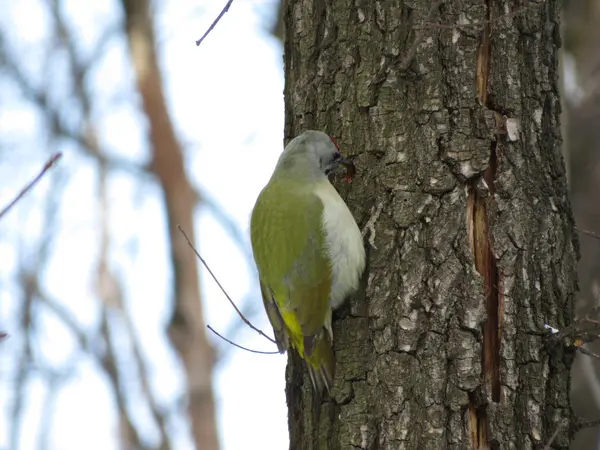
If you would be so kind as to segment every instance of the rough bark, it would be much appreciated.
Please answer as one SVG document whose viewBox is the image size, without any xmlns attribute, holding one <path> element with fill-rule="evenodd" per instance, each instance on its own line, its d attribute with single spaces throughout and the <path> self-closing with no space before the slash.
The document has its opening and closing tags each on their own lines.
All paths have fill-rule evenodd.
<svg viewBox="0 0 600 450">
<path fill-rule="evenodd" d="M 182 147 L 177 139 L 169 114 L 162 87 L 162 78 L 157 58 L 153 25 L 150 13 L 150 4 L 148 0 L 123 0 L 128 41 L 144 111 L 149 121 L 149 140 L 153 159 L 151 166 L 162 188 L 167 212 L 171 257 L 174 276 L 174 307 L 168 330 L 173 345 L 180 357 L 186 370 L 190 419 L 196 448 L 203 450 L 218 450 L 219 446 L 212 383 L 213 351 L 206 337 L 198 277 L 197 259 L 177 229 L 177 225 L 181 226 L 194 243 L 193 215 L 196 204 L 196 196 L 185 171 Z"/>
<path fill-rule="evenodd" d="M 439 2 L 340 0 L 333 3 L 316 0 L 286 0 L 284 8 L 286 141 L 307 128 L 326 130 L 355 161 L 360 172 L 350 186 L 338 185 L 366 236 L 369 261 L 362 289 L 333 318 L 337 369 L 332 397 L 317 405 L 299 357 L 291 353 L 286 377 L 291 449 L 403 449 L 534 448 L 543 444 L 561 423 L 552 448 L 568 449 L 570 433 L 569 376 L 573 352 L 549 340 L 544 324 L 562 328 L 571 323 L 576 282 L 577 247 L 560 144 L 560 105 L 558 93 L 559 1 L 532 3 L 525 11 L 518 1 L 448 0 Z"/>
</svg>

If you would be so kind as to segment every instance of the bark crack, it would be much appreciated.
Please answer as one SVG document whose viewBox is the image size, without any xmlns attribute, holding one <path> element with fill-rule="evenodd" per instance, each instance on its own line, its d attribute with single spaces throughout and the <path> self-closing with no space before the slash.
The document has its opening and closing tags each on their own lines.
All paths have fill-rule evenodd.
<svg viewBox="0 0 600 450">
<path fill-rule="evenodd" d="M 486 318 L 482 326 L 483 341 L 482 350 L 482 369 L 484 382 L 493 402 L 498 403 L 501 399 L 500 356 L 502 314 L 504 310 L 500 287 L 502 283 L 501 276 L 491 244 L 491 227 L 486 199 L 493 202 L 494 194 L 494 183 L 497 165 L 496 141 L 491 141 L 490 146 L 490 154 L 488 166 L 481 176 L 468 181 L 467 218 L 469 239 L 474 258 L 476 271 L 483 277 L 486 314 Z M 491 30 L 492 16 L 489 0 L 484 0 L 487 11 L 487 16 L 477 53 L 475 81 L 479 100 L 481 104 L 493 110 L 488 104 L 488 85 L 491 55 Z M 490 440 L 486 405 L 474 404 L 472 396 L 469 402 L 469 412 L 472 449 L 488 448 Z M 489 195 L 484 195 L 478 187 L 482 177 L 487 187 Z M 497 122 L 502 117 L 496 117 Z"/>
</svg>

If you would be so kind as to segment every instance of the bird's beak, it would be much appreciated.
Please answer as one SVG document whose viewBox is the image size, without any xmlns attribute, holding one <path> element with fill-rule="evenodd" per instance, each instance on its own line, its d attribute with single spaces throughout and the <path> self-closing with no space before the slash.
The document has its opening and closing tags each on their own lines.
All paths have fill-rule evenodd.
<svg viewBox="0 0 600 450">
<path fill-rule="evenodd" d="M 340 157 L 337 162 L 346 168 L 346 179 L 349 181 L 353 178 L 356 172 L 356 169 L 352 161 L 343 157 Z"/>
</svg>

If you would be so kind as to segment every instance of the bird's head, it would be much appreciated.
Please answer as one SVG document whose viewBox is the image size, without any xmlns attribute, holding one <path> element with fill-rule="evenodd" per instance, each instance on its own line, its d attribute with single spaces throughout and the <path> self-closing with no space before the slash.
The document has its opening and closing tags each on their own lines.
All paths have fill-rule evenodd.
<svg viewBox="0 0 600 450">
<path fill-rule="evenodd" d="M 290 172 L 296 175 L 312 178 L 316 178 L 337 172 L 342 167 L 346 168 L 347 172 L 347 178 L 351 178 L 355 172 L 355 166 L 351 161 L 341 156 L 337 143 L 329 136 L 324 132 L 312 130 L 308 130 L 293 139 L 286 147 L 279 159 L 277 167 Z"/>
</svg>

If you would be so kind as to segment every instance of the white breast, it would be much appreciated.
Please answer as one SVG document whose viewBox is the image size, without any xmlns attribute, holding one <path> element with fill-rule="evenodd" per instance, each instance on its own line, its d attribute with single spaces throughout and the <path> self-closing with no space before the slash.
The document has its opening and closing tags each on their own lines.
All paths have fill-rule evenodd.
<svg viewBox="0 0 600 450">
<path fill-rule="evenodd" d="M 358 288 L 360 277 L 365 267 L 365 252 L 361 233 L 348 207 L 326 178 L 323 182 L 319 182 L 314 192 L 322 201 L 324 205 L 323 220 L 323 226 L 325 231 L 327 250 L 331 258 L 333 281 L 330 301 L 333 309 L 339 307 L 347 296 Z"/>
</svg>

